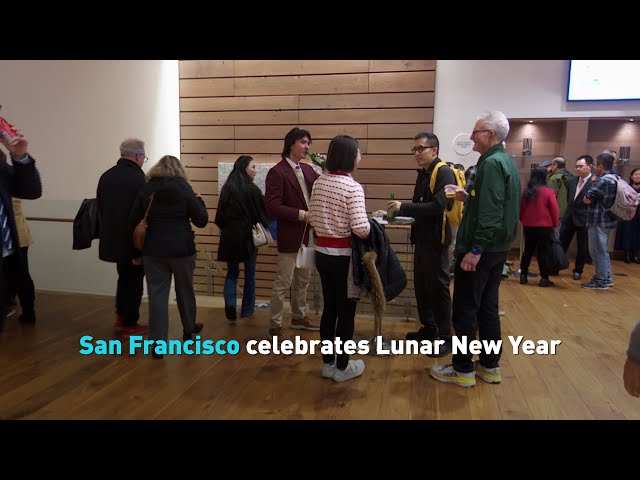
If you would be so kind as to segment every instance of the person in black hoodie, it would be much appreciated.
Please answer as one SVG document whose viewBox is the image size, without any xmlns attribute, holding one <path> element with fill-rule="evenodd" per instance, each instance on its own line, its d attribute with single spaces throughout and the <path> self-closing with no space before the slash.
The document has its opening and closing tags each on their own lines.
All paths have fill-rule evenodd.
<svg viewBox="0 0 640 480">
<path fill-rule="evenodd" d="M 153 200 L 147 218 L 148 227 L 142 253 L 149 297 L 149 322 L 150 326 L 149 339 L 167 341 L 168 333 L 168 302 L 172 273 L 174 278 L 177 302 L 183 327 L 183 340 L 191 339 L 193 334 L 199 333 L 202 329 L 202 323 L 196 323 L 196 306 L 193 282 L 196 254 L 194 235 L 190 222 L 200 228 L 208 224 L 208 213 L 201 197 L 195 193 L 187 180 L 185 171 L 177 157 L 168 155 L 161 158 L 157 164 L 149 170 L 147 175 L 148 181 L 137 198 L 131 213 L 129 221 L 131 232 L 145 214 L 153 193 Z M 162 358 L 162 354 L 154 350 L 153 354 L 154 358 Z"/>
<path fill-rule="evenodd" d="M 236 291 L 239 274 L 239 262 L 244 262 L 245 279 L 240 316 L 247 317 L 253 313 L 255 305 L 256 267 L 258 249 L 254 246 L 252 232 L 253 224 L 260 223 L 268 229 L 270 221 L 266 211 L 264 197 L 259 187 L 255 185 L 253 180 L 256 174 L 255 162 L 251 156 L 242 155 L 235 161 L 233 169 L 229 175 L 221 191 L 215 221 L 221 232 L 217 260 L 227 262 L 227 272 L 224 285 L 225 314 L 227 319 L 232 321 L 236 320 Z"/>
</svg>

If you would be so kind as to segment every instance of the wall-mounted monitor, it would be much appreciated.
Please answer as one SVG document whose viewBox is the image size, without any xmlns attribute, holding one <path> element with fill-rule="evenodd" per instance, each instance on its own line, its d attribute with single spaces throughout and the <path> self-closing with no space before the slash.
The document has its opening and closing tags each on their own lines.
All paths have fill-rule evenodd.
<svg viewBox="0 0 640 480">
<path fill-rule="evenodd" d="M 567 101 L 593 101 L 622 100 L 640 100 L 640 60 L 570 60 L 569 71 Z"/>
</svg>

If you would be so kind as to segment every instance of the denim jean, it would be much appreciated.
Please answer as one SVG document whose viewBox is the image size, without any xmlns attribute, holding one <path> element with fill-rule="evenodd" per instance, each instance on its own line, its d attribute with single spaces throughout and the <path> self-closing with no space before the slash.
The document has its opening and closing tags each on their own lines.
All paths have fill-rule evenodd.
<svg viewBox="0 0 640 480">
<path fill-rule="evenodd" d="M 240 316 L 248 316 L 253 313 L 255 306 L 256 278 L 257 248 L 250 257 L 244 261 L 244 265 L 245 279 Z M 239 262 L 235 261 L 227 262 L 227 272 L 224 284 L 223 293 L 226 308 L 230 307 L 235 310 L 236 306 L 237 296 L 236 292 L 239 273 Z"/>
<path fill-rule="evenodd" d="M 603 285 L 613 281 L 611 273 L 610 257 L 608 250 L 608 239 L 613 227 L 608 228 L 595 225 L 588 225 L 587 229 L 588 235 L 588 242 L 589 252 L 593 261 L 595 269 L 595 273 L 592 279 L 593 282 L 599 285 Z"/>
</svg>

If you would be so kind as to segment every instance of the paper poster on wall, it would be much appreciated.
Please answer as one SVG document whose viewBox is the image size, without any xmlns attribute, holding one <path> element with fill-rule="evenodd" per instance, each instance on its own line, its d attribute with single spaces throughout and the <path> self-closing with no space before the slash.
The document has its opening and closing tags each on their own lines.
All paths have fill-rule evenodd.
<svg viewBox="0 0 640 480">
<path fill-rule="evenodd" d="M 267 174 L 270 168 L 277 164 L 275 163 L 262 163 L 256 162 L 256 176 L 253 182 L 259 187 L 263 194 L 265 193 L 265 183 Z M 220 162 L 218 165 L 218 194 L 222 189 L 222 188 L 233 168 L 234 163 Z M 315 165 L 310 165 L 320 174 L 322 173 L 321 169 Z"/>
</svg>

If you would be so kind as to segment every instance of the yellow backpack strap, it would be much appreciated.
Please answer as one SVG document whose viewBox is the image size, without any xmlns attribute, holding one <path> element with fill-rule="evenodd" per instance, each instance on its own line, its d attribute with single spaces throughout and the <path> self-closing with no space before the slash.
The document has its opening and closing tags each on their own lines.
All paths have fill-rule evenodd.
<svg viewBox="0 0 640 480">
<path fill-rule="evenodd" d="M 437 174 L 440 168 L 446 164 L 441 160 L 435 166 L 431 176 L 430 181 L 429 187 L 432 194 L 434 194 L 435 185 L 437 177 Z M 445 240 L 446 225 L 447 215 L 446 206 L 443 213 L 442 226 L 441 243 L 444 244 Z"/>
</svg>

